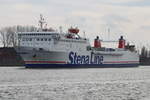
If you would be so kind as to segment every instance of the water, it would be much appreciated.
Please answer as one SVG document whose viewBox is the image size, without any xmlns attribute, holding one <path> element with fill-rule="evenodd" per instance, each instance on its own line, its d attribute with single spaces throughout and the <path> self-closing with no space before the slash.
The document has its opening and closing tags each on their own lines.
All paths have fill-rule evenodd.
<svg viewBox="0 0 150 100">
<path fill-rule="evenodd" d="M 18 67 L 0 67 L 0 100 L 150 100 L 150 66 L 141 66 L 137 68 L 105 68 L 73 69 L 26 69 L 22 66 Z"/>
</svg>

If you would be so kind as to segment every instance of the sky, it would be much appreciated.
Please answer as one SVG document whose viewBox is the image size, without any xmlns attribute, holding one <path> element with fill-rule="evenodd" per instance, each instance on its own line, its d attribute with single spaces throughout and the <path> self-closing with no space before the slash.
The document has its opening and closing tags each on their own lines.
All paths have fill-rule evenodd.
<svg viewBox="0 0 150 100">
<path fill-rule="evenodd" d="M 53 27 L 54 29 L 58 29 L 61 25 L 65 33 L 70 26 L 77 27 L 80 29 L 80 35 L 83 36 L 83 32 L 85 32 L 87 38 L 90 38 L 90 41 L 94 41 L 92 40 L 98 35 L 104 40 L 115 40 L 119 38 L 121 34 L 122 35 L 126 38 L 126 40 L 133 44 L 134 44 L 139 48 L 143 45 L 147 45 L 150 49 L 150 1 L 148 0 L 0 0 L 0 28 L 7 27 L 5 26 L 22 25 L 33 25 L 38 27 L 38 25 L 39 15 L 42 14 L 44 16 L 49 27 Z"/>
</svg>

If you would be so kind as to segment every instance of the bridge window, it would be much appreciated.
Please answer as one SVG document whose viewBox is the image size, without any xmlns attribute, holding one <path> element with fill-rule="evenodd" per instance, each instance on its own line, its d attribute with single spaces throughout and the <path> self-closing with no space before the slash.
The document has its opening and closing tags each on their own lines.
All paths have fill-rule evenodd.
<svg viewBox="0 0 150 100">
<path fill-rule="evenodd" d="M 28 38 L 26 38 L 26 41 L 28 41 Z"/>
</svg>

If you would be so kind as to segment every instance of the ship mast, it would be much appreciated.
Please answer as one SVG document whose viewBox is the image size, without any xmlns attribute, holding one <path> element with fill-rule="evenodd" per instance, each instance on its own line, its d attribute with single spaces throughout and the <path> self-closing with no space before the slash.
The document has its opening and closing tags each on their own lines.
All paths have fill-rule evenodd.
<svg viewBox="0 0 150 100">
<path fill-rule="evenodd" d="M 43 30 L 43 26 L 45 22 L 46 23 L 44 19 L 42 14 L 40 14 L 40 18 L 39 23 L 41 30 Z"/>
</svg>

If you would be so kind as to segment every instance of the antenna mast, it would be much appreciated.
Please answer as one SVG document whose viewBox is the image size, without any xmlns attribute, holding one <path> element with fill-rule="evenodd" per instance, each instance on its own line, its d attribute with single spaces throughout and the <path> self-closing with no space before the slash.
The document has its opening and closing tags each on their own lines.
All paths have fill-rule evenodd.
<svg viewBox="0 0 150 100">
<path fill-rule="evenodd" d="M 62 28 L 62 26 L 60 26 L 59 29 L 60 33 L 63 33 Z"/>
<path fill-rule="evenodd" d="M 41 29 L 43 29 L 44 22 L 45 23 L 46 23 L 44 18 L 43 17 L 42 13 L 41 15 L 40 13 L 40 17 L 39 24 Z"/>
<path fill-rule="evenodd" d="M 110 42 L 110 28 L 108 28 L 108 39 Z"/>
<path fill-rule="evenodd" d="M 83 36 L 86 40 L 86 35 L 84 30 L 83 32 Z"/>
</svg>

